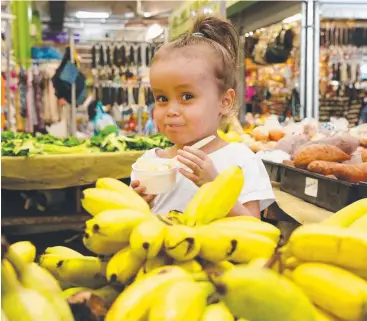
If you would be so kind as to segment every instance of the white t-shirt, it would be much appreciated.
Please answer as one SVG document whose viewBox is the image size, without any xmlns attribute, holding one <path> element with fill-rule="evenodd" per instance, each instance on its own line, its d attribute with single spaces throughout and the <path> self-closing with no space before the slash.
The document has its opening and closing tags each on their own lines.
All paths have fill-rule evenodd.
<svg viewBox="0 0 367 321">
<path fill-rule="evenodd" d="M 251 201 L 260 201 L 260 210 L 262 211 L 272 204 L 275 200 L 270 180 L 264 165 L 262 162 L 246 145 L 238 143 L 231 143 L 214 152 L 209 154 L 218 172 L 225 170 L 230 166 L 236 165 L 241 167 L 244 173 L 245 183 L 238 200 L 242 204 Z M 169 193 L 157 195 L 153 202 L 152 213 L 166 214 L 172 210 L 184 211 L 187 205 L 199 188 L 192 182 L 178 172 L 175 188 Z M 152 149 L 143 154 L 140 158 L 159 158 L 156 154 L 156 149 Z M 130 178 L 134 181 L 134 176 Z"/>
</svg>

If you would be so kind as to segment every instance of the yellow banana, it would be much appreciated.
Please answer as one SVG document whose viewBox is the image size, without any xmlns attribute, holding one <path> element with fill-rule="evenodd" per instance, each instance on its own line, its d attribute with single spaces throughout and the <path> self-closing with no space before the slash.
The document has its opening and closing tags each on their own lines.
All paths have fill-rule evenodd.
<svg viewBox="0 0 367 321">
<path fill-rule="evenodd" d="M 219 174 L 214 181 L 203 185 L 188 204 L 184 214 L 184 220 L 188 226 L 204 225 L 210 223 L 211 221 L 225 217 L 230 211 L 236 203 L 244 184 L 244 175 L 242 169 L 237 166 L 232 166 Z"/>
<path fill-rule="evenodd" d="M 367 213 L 358 219 L 353 223 L 349 226 L 349 228 L 354 230 L 359 231 L 366 233 L 367 233 Z"/>
<path fill-rule="evenodd" d="M 151 259 L 147 259 L 143 264 L 136 276 L 135 280 L 137 280 L 144 276 L 144 275 L 157 268 L 172 264 L 172 259 L 165 255 L 166 254 L 161 254 Z"/>
<path fill-rule="evenodd" d="M 37 291 L 40 294 L 50 302 L 62 321 L 74 321 L 74 319 L 69 306 L 62 295 L 62 291 L 59 284 L 53 276 L 45 269 L 33 262 L 31 263 L 25 263 L 17 254 L 17 253 L 10 248 L 6 256 L 18 272 L 20 282 L 25 288 Z"/>
<path fill-rule="evenodd" d="M 194 229 L 183 225 L 175 225 L 171 226 L 168 226 L 165 237 L 164 244 L 166 254 L 178 261 L 186 261 L 190 260 L 194 258 L 199 254 L 200 248 L 200 244 L 196 238 L 196 234 Z"/>
<path fill-rule="evenodd" d="M 82 292 L 88 291 L 92 292 L 93 290 L 87 287 L 73 287 L 68 289 L 67 289 L 63 291 L 63 296 L 65 299 L 69 299 L 70 298 L 76 294 Z"/>
<path fill-rule="evenodd" d="M 317 319 L 315 320 L 320 321 L 337 321 L 340 320 L 335 317 L 316 307 L 315 307 Z"/>
<path fill-rule="evenodd" d="M 164 286 L 169 283 L 181 280 L 193 280 L 189 273 L 178 267 L 172 266 L 167 266 L 152 271 L 139 280 L 132 283 L 121 293 L 109 309 L 105 318 L 105 321 L 117 321 L 121 320 L 138 321 L 144 320 L 148 315 L 149 310 L 151 306 L 151 302 L 156 293 Z"/>
<path fill-rule="evenodd" d="M 1 310 L 1 321 L 9 321 L 9 320 L 5 314 L 3 310 Z"/>
<path fill-rule="evenodd" d="M 182 268 L 188 272 L 193 273 L 197 273 L 202 271 L 203 269 L 199 262 L 195 260 L 190 260 L 188 261 L 174 261 L 173 264 Z"/>
<path fill-rule="evenodd" d="M 292 273 L 292 279 L 317 306 L 330 313 L 344 320 L 355 321 L 364 320 L 367 316 L 367 282 L 351 273 L 343 269 L 333 266 L 321 263 L 305 263 L 298 266 Z"/>
<path fill-rule="evenodd" d="M 168 219 L 173 223 L 176 224 L 185 224 L 183 212 L 180 212 L 178 211 L 173 210 L 169 212 L 166 217 Z"/>
<path fill-rule="evenodd" d="M 96 183 L 96 188 L 98 188 L 113 191 L 121 194 L 129 208 L 139 210 L 146 213 L 150 214 L 150 208 L 147 202 L 139 195 L 132 189 L 127 185 L 120 181 L 112 178 L 99 178 Z"/>
<path fill-rule="evenodd" d="M 212 223 L 228 222 L 232 221 L 231 222 L 235 221 L 234 222 L 240 221 L 241 222 L 247 222 L 249 221 L 263 223 L 260 219 L 252 216 L 229 216 L 213 221 Z"/>
<path fill-rule="evenodd" d="M 95 288 L 101 287 L 107 283 L 106 277 L 102 274 L 102 263 L 98 258 L 89 256 L 81 257 L 67 258 L 59 261 L 57 265 L 57 272 L 61 280 L 62 280 L 76 286 Z"/>
<path fill-rule="evenodd" d="M 350 272 L 366 280 L 367 282 L 367 270 L 365 269 L 346 269 Z"/>
<path fill-rule="evenodd" d="M 131 234 L 130 239 L 130 244 L 131 248 L 135 253 L 143 258 L 152 258 L 158 255 L 162 248 L 167 227 L 166 225 L 155 217 L 154 217 L 141 223 L 134 228 Z"/>
<path fill-rule="evenodd" d="M 237 241 L 233 240 L 228 233 L 225 232 L 224 229 L 219 229 L 214 226 L 200 226 L 196 228 L 195 227 L 197 238 L 200 244 L 200 252 L 199 256 L 207 261 L 212 262 L 219 262 L 227 260 L 230 255 L 237 246 Z"/>
<path fill-rule="evenodd" d="M 233 321 L 235 320 L 233 316 L 226 306 L 222 303 L 215 303 L 217 304 L 212 304 L 206 307 L 204 314 L 201 320 L 202 321 Z"/>
<path fill-rule="evenodd" d="M 137 209 L 134 204 L 130 202 L 130 200 L 125 198 L 122 194 L 114 191 L 104 189 L 96 188 L 87 188 L 82 193 L 82 197 L 81 202 L 84 209 L 90 214 L 94 216 L 104 211 L 109 210 L 119 210 L 126 209 L 135 210 L 148 215 L 148 213 L 140 209 L 139 205 Z"/>
<path fill-rule="evenodd" d="M 123 248 L 127 246 L 127 243 L 117 242 L 114 241 L 110 239 L 105 238 L 102 234 L 98 233 L 93 233 L 93 231 L 86 230 L 83 237 L 83 243 L 88 250 L 98 255 L 100 255 L 109 256 L 114 254 Z"/>
<path fill-rule="evenodd" d="M 172 321 L 200 321 L 206 305 L 206 300 L 207 298 L 202 288 L 196 283 L 192 281 L 180 281 L 164 286 L 157 294 L 155 300 L 153 300 L 149 315 L 149 321 L 159 321 L 163 320 Z"/>
<path fill-rule="evenodd" d="M 1 304 L 2 310 L 8 319 L 10 321 L 38 321 L 42 320 L 55 321 L 63 321 L 57 313 L 52 304 L 37 291 L 25 288 L 20 283 L 8 269 L 2 263 L 1 268 L 1 294 L 2 292 Z"/>
<path fill-rule="evenodd" d="M 316 321 L 316 314 L 313 305 L 304 293 L 291 281 L 272 270 L 248 266 L 244 267 L 235 267 L 214 278 L 213 281 L 222 300 L 235 316 L 253 321 L 272 321 L 276 320 L 289 321 Z"/>
<path fill-rule="evenodd" d="M 80 253 L 70 248 L 63 246 L 52 246 L 54 247 L 49 247 L 45 250 L 44 254 L 50 254 L 61 255 L 67 257 L 82 257 L 84 256 Z"/>
<path fill-rule="evenodd" d="M 101 237 L 111 242 L 126 244 L 129 243 L 130 236 L 133 229 L 149 217 L 145 214 L 136 210 L 125 209 L 123 210 L 110 210 L 104 211 L 95 216 L 89 220 L 86 221 L 86 231 L 101 235 Z"/>
<path fill-rule="evenodd" d="M 287 246 L 290 252 L 296 257 L 301 260 L 308 261 L 315 261 L 333 264 L 347 268 L 358 269 L 367 269 L 367 233 L 364 233 L 345 228 L 331 226 L 313 225 L 309 224 L 298 228 L 291 235 Z"/>
<path fill-rule="evenodd" d="M 206 262 L 204 265 L 203 269 L 208 273 L 221 273 L 227 270 L 232 269 L 235 265 L 232 263 L 228 261 L 222 261 L 220 262 L 215 263 L 211 262 Z"/>
<path fill-rule="evenodd" d="M 226 218 L 210 223 L 209 226 L 214 226 L 228 229 L 229 230 L 239 230 L 244 234 L 248 232 L 259 234 L 267 237 L 277 243 L 278 243 L 280 236 L 280 230 L 276 227 L 268 223 L 263 222 L 259 221 L 247 220 L 229 220 Z"/>
<path fill-rule="evenodd" d="M 118 252 L 112 257 L 108 263 L 106 272 L 106 276 L 108 281 L 116 282 L 117 281 L 123 284 L 125 284 L 134 278 L 144 263 L 144 259 L 137 255 L 135 253 L 130 247 L 126 247 Z"/>
<path fill-rule="evenodd" d="M 14 278 L 18 278 L 17 273 L 14 268 L 12 264 L 11 264 L 6 258 L 2 259 L 2 266 L 3 264 L 8 271 L 8 273 L 11 273 Z"/>
<path fill-rule="evenodd" d="M 17 255 L 21 257 L 24 262 L 29 263 L 33 262 L 35 260 L 36 254 L 36 249 L 34 245 L 31 242 L 27 241 L 22 241 L 14 243 L 9 247 L 17 253 Z"/>
<path fill-rule="evenodd" d="M 59 262 L 68 257 L 63 256 L 55 254 L 44 254 L 39 257 L 39 262 L 40 266 L 44 268 L 50 272 L 59 282 L 63 281 L 61 278 L 59 274 L 58 268 Z"/>
<path fill-rule="evenodd" d="M 320 224 L 330 226 L 347 227 L 354 223 L 358 219 L 367 213 L 367 198 L 364 198 L 353 203 L 347 206 L 320 223 Z"/>
</svg>

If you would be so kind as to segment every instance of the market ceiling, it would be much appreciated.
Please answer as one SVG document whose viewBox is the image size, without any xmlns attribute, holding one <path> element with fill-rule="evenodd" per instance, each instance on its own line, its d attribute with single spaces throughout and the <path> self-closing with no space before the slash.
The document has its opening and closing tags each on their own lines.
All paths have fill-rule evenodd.
<svg viewBox="0 0 367 321">
<path fill-rule="evenodd" d="M 125 26 L 142 25 L 149 25 L 155 23 L 165 23 L 170 12 L 178 7 L 183 1 L 160 1 L 150 0 L 138 1 L 95 1 L 39 1 L 35 2 L 36 8 L 40 11 L 43 22 L 53 31 L 61 31 L 65 24 L 80 23 L 83 19 L 83 23 L 124 24 Z M 77 11 L 107 13 L 110 15 L 106 19 L 96 18 L 81 19 L 76 17 Z"/>
</svg>

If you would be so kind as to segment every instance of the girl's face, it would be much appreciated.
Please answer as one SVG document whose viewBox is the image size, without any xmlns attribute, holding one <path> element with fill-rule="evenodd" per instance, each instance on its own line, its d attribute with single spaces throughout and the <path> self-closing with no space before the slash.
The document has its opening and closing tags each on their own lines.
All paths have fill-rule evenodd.
<svg viewBox="0 0 367 321">
<path fill-rule="evenodd" d="M 210 49 L 205 46 L 190 46 L 185 48 L 173 49 L 159 56 L 157 61 L 154 62 L 151 68 L 150 79 L 155 99 L 155 104 L 154 117 L 157 123 L 158 129 L 172 141 L 175 145 L 188 145 L 208 136 L 215 134 L 220 124 L 222 116 L 228 112 L 233 102 L 228 100 L 228 94 L 222 95 L 219 90 L 213 67 L 214 59 L 210 57 L 214 54 Z"/>
</svg>

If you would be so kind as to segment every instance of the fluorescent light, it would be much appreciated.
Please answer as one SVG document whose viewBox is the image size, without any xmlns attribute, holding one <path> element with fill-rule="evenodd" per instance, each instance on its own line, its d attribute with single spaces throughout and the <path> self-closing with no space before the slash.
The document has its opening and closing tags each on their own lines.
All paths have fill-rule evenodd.
<svg viewBox="0 0 367 321">
<path fill-rule="evenodd" d="M 302 14 L 300 13 L 293 16 L 289 16 L 291 17 L 286 18 L 281 22 L 285 23 L 290 23 L 298 21 L 302 19 Z"/>
<path fill-rule="evenodd" d="M 77 18 L 82 19 L 94 19 L 92 18 L 99 19 L 105 19 L 109 18 L 110 14 L 107 12 L 95 12 L 81 11 L 77 11 L 75 15 Z"/>
<path fill-rule="evenodd" d="M 152 40 L 159 36 L 164 32 L 163 27 L 158 24 L 154 24 L 149 27 L 147 32 L 146 35 L 146 39 L 147 41 Z"/>
</svg>

